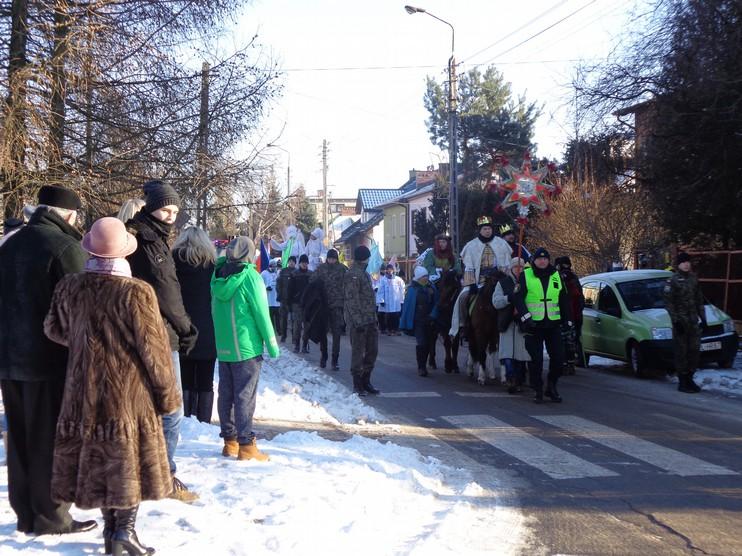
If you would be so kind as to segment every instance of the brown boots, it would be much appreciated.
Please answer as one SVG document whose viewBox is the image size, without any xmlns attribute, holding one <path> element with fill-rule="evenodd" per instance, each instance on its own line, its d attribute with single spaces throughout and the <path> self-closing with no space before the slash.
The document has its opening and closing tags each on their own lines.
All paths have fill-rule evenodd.
<svg viewBox="0 0 742 556">
<path fill-rule="evenodd" d="M 238 455 L 239 445 L 236 439 L 232 439 L 224 438 L 224 447 L 221 454 L 225 457 L 234 457 Z"/>
<path fill-rule="evenodd" d="M 224 439 L 224 447 L 221 454 L 226 457 L 237 457 L 238 460 L 245 460 L 254 459 L 258 461 L 267 461 L 270 459 L 268 455 L 258 449 L 255 438 L 253 438 L 251 442 L 247 444 L 238 444 L 237 439 Z"/>
</svg>

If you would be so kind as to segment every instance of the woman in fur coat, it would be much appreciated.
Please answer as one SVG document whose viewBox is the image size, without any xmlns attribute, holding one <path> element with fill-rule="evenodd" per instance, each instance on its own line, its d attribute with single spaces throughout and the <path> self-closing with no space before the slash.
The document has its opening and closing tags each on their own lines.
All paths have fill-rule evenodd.
<svg viewBox="0 0 742 556">
<path fill-rule="evenodd" d="M 139 555 L 153 554 L 154 549 L 141 545 L 134 529 L 139 501 L 165 498 L 173 488 L 160 415 L 173 412 L 182 402 L 174 375 L 168 337 L 151 285 L 132 277 L 126 257 L 136 249 L 137 242 L 118 219 L 109 217 L 97 220 L 83 239 L 82 246 L 91 256 L 82 273 L 68 275 L 58 283 L 44 325 L 45 333 L 52 340 L 69 348 L 69 355 L 64 395 L 57 425 L 52 480 L 52 498 L 60 502 L 71 502 L 84 509 L 101 508 L 104 520 L 105 553 Z"/>
</svg>

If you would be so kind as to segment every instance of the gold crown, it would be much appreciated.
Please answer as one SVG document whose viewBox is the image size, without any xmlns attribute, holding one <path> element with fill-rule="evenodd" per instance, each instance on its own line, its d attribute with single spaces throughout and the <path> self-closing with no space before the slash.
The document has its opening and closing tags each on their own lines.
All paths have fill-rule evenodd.
<svg viewBox="0 0 742 556">
<path fill-rule="evenodd" d="M 481 226 L 488 225 L 492 226 L 493 223 L 491 218 L 488 216 L 482 216 L 477 219 L 476 224 L 477 222 L 477 226 Z"/>
<path fill-rule="evenodd" d="M 505 235 L 508 233 L 514 233 L 514 232 L 513 228 L 509 225 L 505 225 L 501 226 L 499 230 L 501 236 Z"/>
</svg>

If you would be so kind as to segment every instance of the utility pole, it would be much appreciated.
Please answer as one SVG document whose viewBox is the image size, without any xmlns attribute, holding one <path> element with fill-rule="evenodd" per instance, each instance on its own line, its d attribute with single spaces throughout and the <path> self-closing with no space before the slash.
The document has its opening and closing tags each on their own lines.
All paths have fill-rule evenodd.
<svg viewBox="0 0 742 556">
<path fill-rule="evenodd" d="M 323 219 L 322 217 L 324 236 L 323 243 L 327 241 L 328 235 L 328 204 L 327 181 L 327 173 L 328 169 L 327 162 L 327 140 L 323 140 L 322 157 L 323 166 L 322 164 L 323 176 Z"/>
<path fill-rule="evenodd" d="M 208 185 L 207 172 L 208 145 L 209 125 L 209 78 L 210 66 L 208 62 L 203 62 L 202 67 L 202 78 L 200 100 L 200 105 L 197 154 L 196 163 L 196 183 L 197 187 L 196 204 L 196 225 L 202 227 L 205 231 L 207 227 L 206 209 L 207 207 L 207 189 Z"/>
</svg>

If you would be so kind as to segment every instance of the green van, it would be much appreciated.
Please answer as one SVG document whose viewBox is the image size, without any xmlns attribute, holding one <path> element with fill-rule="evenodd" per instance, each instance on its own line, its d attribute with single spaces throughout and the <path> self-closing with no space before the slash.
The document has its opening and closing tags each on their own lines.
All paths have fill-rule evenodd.
<svg viewBox="0 0 742 556">
<path fill-rule="evenodd" d="M 663 289 L 672 272 L 659 270 L 632 270 L 589 275 L 580 280 L 585 298 L 585 306 L 583 312 L 582 341 L 585 367 L 589 365 L 590 355 L 596 355 L 626 361 L 637 376 L 643 376 L 648 369 L 655 368 L 671 371 L 674 367 L 671 320 L 664 306 Z M 713 362 L 724 368 L 732 367 L 738 347 L 738 338 L 732 319 L 718 308 L 710 304 L 705 304 L 707 326 L 702 330 L 701 349 L 701 362 L 706 363 Z"/>
</svg>

